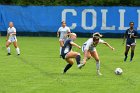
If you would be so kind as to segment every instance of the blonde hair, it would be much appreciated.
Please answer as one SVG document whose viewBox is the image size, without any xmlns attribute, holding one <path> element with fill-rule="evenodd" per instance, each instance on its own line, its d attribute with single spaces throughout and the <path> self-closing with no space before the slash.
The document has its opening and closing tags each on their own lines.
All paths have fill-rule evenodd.
<svg viewBox="0 0 140 93">
<path fill-rule="evenodd" d="M 69 35 L 70 37 L 73 36 L 77 36 L 76 33 L 70 33 Z"/>
</svg>

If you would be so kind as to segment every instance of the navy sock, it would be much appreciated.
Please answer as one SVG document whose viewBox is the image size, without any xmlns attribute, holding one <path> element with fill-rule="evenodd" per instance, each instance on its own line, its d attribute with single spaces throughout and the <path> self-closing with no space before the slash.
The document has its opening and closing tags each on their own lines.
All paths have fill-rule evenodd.
<svg viewBox="0 0 140 93">
<path fill-rule="evenodd" d="M 125 57 L 127 57 L 128 53 L 126 51 L 125 53 Z"/>
<path fill-rule="evenodd" d="M 65 68 L 64 69 L 64 73 L 66 73 L 68 69 L 69 69 L 73 66 L 71 64 L 67 64 Z"/>
<path fill-rule="evenodd" d="M 131 52 L 131 58 L 132 60 L 134 56 L 134 52 Z"/>
<path fill-rule="evenodd" d="M 76 58 L 77 65 L 80 64 L 81 56 L 79 55 L 77 55 Z"/>
</svg>

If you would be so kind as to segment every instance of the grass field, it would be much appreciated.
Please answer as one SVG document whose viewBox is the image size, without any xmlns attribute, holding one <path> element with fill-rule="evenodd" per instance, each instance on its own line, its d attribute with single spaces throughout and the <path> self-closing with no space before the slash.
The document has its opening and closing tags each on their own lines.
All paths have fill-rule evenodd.
<svg viewBox="0 0 140 93">
<path fill-rule="evenodd" d="M 115 51 L 110 50 L 109 48 L 103 45 L 98 45 L 97 50 L 99 54 L 101 62 L 101 71 L 103 75 L 104 76 L 97 76 L 96 73 L 96 68 L 95 61 L 92 59 L 88 61 L 85 67 L 80 70 L 77 67 L 75 63 L 72 68 L 64 75 L 62 73 L 64 67 L 65 67 L 66 63 L 63 59 L 59 58 L 59 47 L 58 38 L 44 37 L 18 37 L 18 41 L 21 52 L 21 56 L 17 56 L 14 48 L 12 44 L 11 47 L 11 51 L 12 55 L 10 56 L 6 56 L 7 52 L 5 46 L 5 37 L 1 37 L 0 40 L 0 93 L 139 93 L 140 91 L 140 60 L 139 56 L 140 52 L 140 42 L 139 38 L 137 41 L 137 45 L 134 59 L 132 63 L 129 62 L 130 57 L 129 56 L 127 62 L 123 63 L 124 54 L 123 56 L 124 51 L 124 47 L 122 44 L 122 39 L 115 39 L 109 38 L 104 40 L 111 44 L 114 48 L 115 46 Z M 118 67 L 122 68 L 124 72 L 123 73 L 122 75 L 115 75 L 114 70 Z M 76 42 L 80 45 L 81 45 L 88 39 L 86 38 L 79 38 L 74 42 Z M 74 50 L 80 52 L 83 58 L 83 56 L 81 50 L 74 48 Z"/>
</svg>

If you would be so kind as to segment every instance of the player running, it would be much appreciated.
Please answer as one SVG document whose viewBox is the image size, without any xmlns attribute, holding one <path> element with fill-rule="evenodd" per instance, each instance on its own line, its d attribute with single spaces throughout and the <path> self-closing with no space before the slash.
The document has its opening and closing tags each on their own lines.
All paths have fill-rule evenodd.
<svg viewBox="0 0 140 93">
<path fill-rule="evenodd" d="M 6 44 L 7 49 L 8 53 L 7 55 L 11 55 L 10 48 L 11 47 L 9 47 L 12 42 L 15 48 L 16 48 L 17 54 L 18 55 L 20 55 L 20 51 L 18 45 L 17 44 L 16 31 L 15 27 L 14 26 L 13 22 L 9 22 L 9 27 L 7 31 Z"/>
<path fill-rule="evenodd" d="M 73 62 L 72 58 L 75 58 L 78 66 L 79 68 L 81 64 L 80 63 L 81 58 L 80 53 L 72 51 L 72 46 L 74 46 L 80 49 L 82 47 L 73 42 L 76 38 L 78 36 L 74 33 L 70 33 L 70 38 L 66 40 L 63 47 L 62 46 L 61 54 L 62 58 L 66 60 L 67 62 L 68 63 L 64 69 L 63 73 L 66 73 L 68 69 L 70 69 L 72 66 L 74 62 Z"/>
<path fill-rule="evenodd" d="M 82 49 L 82 50 L 84 53 L 83 65 L 80 65 L 80 67 L 84 66 L 86 63 L 86 61 L 92 57 L 96 60 L 96 63 L 97 75 L 102 75 L 100 72 L 100 60 L 98 54 L 96 50 L 96 46 L 101 43 L 106 45 L 107 46 L 111 49 L 113 50 L 115 49 L 106 42 L 100 39 L 101 36 L 102 38 L 102 35 L 97 32 L 98 33 L 94 33 L 92 38 L 90 38 L 83 44 Z"/>
<path fill-rule="evenodd" d="M 138 37 L 138 34 L 136 30 L 134 30 L 134 22 L 131 22 L 129 24 L 130 25 L 130 28 L 126 30 L 125 34 L 124 34 L 124 40 L 123 40 L 123 44 L 124 44 L 125 40 L 126 39 L 126 47 L 125 47 L 125 58 L 124 58 L 124 63 L 127 60 L 127 55 L 128 55 L 129 50 L 131 46 L 131 58 L 130 58 L 130 62 L 132 62 L 132 60 L 134 56 L 135 45 L 136 46 L 136 39 L 135 38 Z M 127 38 L 127 39 L 126 39 Z"/>
<path fill-rule="evenodd" d="M 66 22 L 64 21 L 62 21 L 62 26 L 58 29 L 57 36 L 58 38 L 60 34 L 59 42 L 60 44 L 60 56 L 61 54 L 61 50 L 64 45 L 64 43 L 68 37 L 69 33 L 71 32 L 69 27 L 66 26 Z"/>
</svg>

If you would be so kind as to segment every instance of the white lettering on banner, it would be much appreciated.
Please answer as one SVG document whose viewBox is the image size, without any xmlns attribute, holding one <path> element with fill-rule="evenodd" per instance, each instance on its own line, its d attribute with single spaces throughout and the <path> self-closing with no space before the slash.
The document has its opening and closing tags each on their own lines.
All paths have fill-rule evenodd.
<svg viewBox="0 0 140 93">
<path fill-rule="evenodd" d="M 120 25 L 119 30 L 125 30 L 129 28 L 130 27 L 124 27 L 124 16 L 125 10 L 123 9 L 119 9 L 120 17 Z M 128 22 L 128 24 L 129 24 L 129 23 Z"/>
<path fill-rule="evenodd" d="M 94 30 L 96 27 L 97 15 L 95 10 L 93 9 L 86 9 L 82 11 L 82 21 L 81 19 L 82 23 L 82 28 L 86 30 Z M 87 13 L 92 13 L 92 19 L 91 22 L 92 20 L 92 25 L 89 27 L 86 26 L 86 17 Z"/>
<path fill-rule="evenodd" d="M 71 12 L 73 16 L 77 16 L 77 12 L 73 9 L 64 9 L 62 12 L 62 21 L 66 21 L 66 13 Z M 70 27 L 70 29 L 75 29 L 77 25 L 75 24 L 77 23 L 72 23 L 72 25 L 68 27 Z"/>
<path fill-rule="evenodd" d="M 81 21 L 81 27 L 85 30 L 94 30 L 97 26 L 97 12 L 93 9 L 85 9 L 82 11 L 81 18 L 82 16 Z M 109 27 L 107 25 L 107 16 L 108 10 L 106 9 L 101 9 L 102 19 L 102 25 L 101 30 L 113 30 L 117 29 L 115 26 L 116 25 L 113 25 Z M 118 30 L 125 30 L 129 28 L 130 27 L 126 27 L 124 26 L 125 22 L 125 14 L 126 10 L 124 9 L 118 9 L 118 12 L 120 16 L 121 17 L 117 19 L 121 22 L 120 23 L 118 29 Z M 67 18 L 66 17 L 67 13 L 72 13 L 72 16 L 77 16 L 77 12 L 78 13 L 75 9 L 64 9 L 62 12 L 62 21 L 66 21 Z M 91 13 L 92 14 L 91 18 L 92 16 L 91 23 L 92 23 L 91 26 L 87 26 L 86 24 L 87 24 L 86 16 L 87 18 L 87 13 Z M 140 30 L 140 10 L 137 10 L 138 16 L 138 25 L 137 30 Z M 77 23 L 72 23 L 72 25 L 68 27 L 70 27 L 70 29 L 75 29 L 77 27 Z"/>
<path fill-rule="evenodd" d="M 137 30 L 140 30 L 140 10 L 137 10 L 138 16 L 138 25 Z"/>
<path fill-rule="evenodd" d="M 101 9 L 102 15 L 102 25 L 101 30 L 115 30 L 115 26 L 114 25 L 111 27 L 107 27 L 106 24 L 106 13 L 109 11 L 106 9 Z"/>
</svg>

